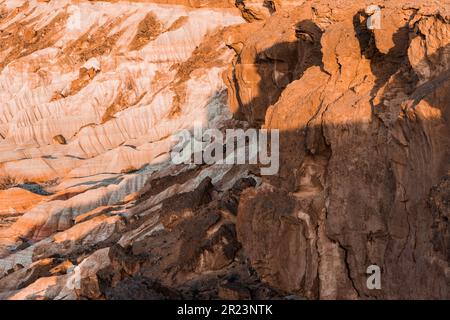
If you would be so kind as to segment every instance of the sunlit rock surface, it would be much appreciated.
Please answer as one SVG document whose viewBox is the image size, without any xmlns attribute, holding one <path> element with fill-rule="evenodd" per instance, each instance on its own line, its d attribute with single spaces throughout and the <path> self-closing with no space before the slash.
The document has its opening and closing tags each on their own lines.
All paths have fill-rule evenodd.
<svg viewBox="0 0 450 320">
<path fill-rule="evenodd" d="M 223 0 L 81 1 L 60 0 L 40 1 L 0 0 L 0 299 L 298 299 L 450 298 L 450 235 L 449 231 L 450 157 L 450 14 L 446 5 L 428 1 L 380 1 L 381 29 L 368 30 L 370 1 Z M 280 130 L 280 172 L 274 176 L 261 176 L 259 165 L 174 165 L 169 158 L 174 134 L 197 124 L 220 129 L 254 127 Z M 366 267 L 376 264 L 382 269 L 382 290 L 368 290 Z"/>
</svg>

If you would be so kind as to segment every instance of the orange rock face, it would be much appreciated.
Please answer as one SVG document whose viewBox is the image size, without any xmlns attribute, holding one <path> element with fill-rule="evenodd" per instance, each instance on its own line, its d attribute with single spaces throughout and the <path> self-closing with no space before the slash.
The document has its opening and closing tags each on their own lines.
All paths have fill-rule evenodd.
<svg viewBox="0 0 450 320">
<path fill-rule="evenodd" d="M 240 117 L 265 128 L 280 130 L 280 176 L 266 178 L 266 187 L 246 192 L 240 202 L 237 227 L 238 236 L 258 273 L 275 287 L 301 292 L 309 297 L 332 298 L 403 298 L 448 296 L 448 231 L 442 232 L 442 213 L 433 213 L 429 206 L 430 190 L 448 180 L 449 166 L 450 50 L 450 24 L 445 9 L 418 5 L 407 8 L 388 2 L 381 11 L 381 29 L 372 31 L 368 27 L 364 4 L 341 1 L 343 8 L 330 13 L 331 4 L 317 2 L 316 6 L 307 3 L 295 10 L 280 16 L 275 15 L 244 39 L 234 65 L 229 70 L 227 81 L 233 88 L 230 94 L 232 108 Z M 371 265 L 382 266 L 385 289 L 379 291 L 370 290 L 366 285 L 366 268 Z M 428 10 L 440 12 L 430 16 Z M 440 188 L 441 196 L 449 193 Z M 404 283 L 415 283 L 406 288 Z"/>
<path fill-rule="evenodd" d="M 6 0 L 0 4 L 0 174 L 0 230 L 0 299 L 450 299 L 450 137 L 450 11 L 443 3 L 424 1 L 381 1 L 377 8 L 372 1 L 331 0 L 235 0 L 37 1 Z M 221 131 L 253 128 L 279 131 L 279 172 L 265 177 L 259 164 L 174 164 L 169 158 L 174 146 L 173 134 L 198 124 Z M 374 290 L 368 283 L 368 269 L 380 271 L 381 287 Z"/>
</svg>

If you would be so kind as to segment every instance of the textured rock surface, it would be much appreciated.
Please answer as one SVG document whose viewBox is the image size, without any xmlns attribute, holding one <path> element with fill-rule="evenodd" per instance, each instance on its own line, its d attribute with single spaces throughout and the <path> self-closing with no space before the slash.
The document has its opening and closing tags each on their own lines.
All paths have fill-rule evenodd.
<svg viewBox="0 0 450 320">
<path fill-rule="evenodd" d="M 444 3 L 423 1 L 380 1 L 382 29 L 367 29 L 369 1 L 289 0 L 259 1 L 160 0 L 144 1 L 37 1 L 7 0 L 0 3 L 0 299 L 241 299 L 306 298 L 311 299 L 450 298 L 450 183 L 450 13 Z M 280 130 L 280 172 L 275 176 L 261 176 L 258 165 L 173 165 L 168 158 L 176 131 L 191 128 L 195 122 L 221 129 L 254 127 Z M 382 269 L 382 290 L 368 290 L 366 268 L 374 263 Z"/>
<path fill-rule="evenodd" d="M 449 259 L 442 256 L 449 229 L 441 212 L 449 209 L 435 203 L 431 209 L 428 203 L 431 188 L 435 187 L 434 203 L 443 197 L 444 181 L 450 169 L 449 144 L 450 28 L 448 15 L 443 8 L 431 8 L 425 5 L 400 6 L 387 1 L 382 11 L 382 29 L 371 32 L 366 28 L 363 4 L 341 1 L 333 13 L 327 3 L 306 4 L 288 14 L 270 19 L 245 39 L 234 66 L 230 68 L 227 79 L 235 89 L 231 91 L 233 111 L 256 125 L 282 130 L 280 176 L 264 179 L 267 184 L 245 193 L 241 199 L 238 215 L 238 237 L 256 270 L 268 283 L 313 298 L 399 298 L 441 298 L 449 295 Z M 364 283 L 366 269 L 371 263 L 381 266 L 383 273 L 383 291 L 369 291 Z"/>
</svg>

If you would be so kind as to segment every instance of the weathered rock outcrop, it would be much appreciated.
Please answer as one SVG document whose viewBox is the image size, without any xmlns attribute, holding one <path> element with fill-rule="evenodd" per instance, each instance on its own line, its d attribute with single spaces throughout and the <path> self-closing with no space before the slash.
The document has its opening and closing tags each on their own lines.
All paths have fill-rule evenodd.
<svg viewBox="0 0 450 320">
<path fill-rule="evenodd" d="M 261 187 L 245 192 L 241 198 L 237 222 L 238 237 L 257 272 L 271 285 L 314 298 L 441 298 L 449 296 L 449 260 L 443 254 L 448 243 L 448 224 L 443 216 L 444 204 L 439 204 L 450 167 L 449 139 L 450 73 L 450 20 L 444 7 L 431 8 L 425 5 L 401 5 L 386 1 L 381 13 L 382 28 L 374 31 L 367 29 L 366 4 L 341 1 L 335 7 L 323 1 L 308 3 L 288 13 L 276 15 L 254 29 L 247 38 L 232 41 L 240 44 L 236 59 L 226 78 L 232 88 L 230 92 L 232 109 L 240 118 L 269 129 L 281 129 L 280 154 L 280 176 L 264 178 Z M 383 290 L 368 290 L 365 283 L 367 267 L 374 264 L 382 268 Z"/>
<path fill-rule="evenodd" d="M 266 299 L 274 298 L 341 299 L 450 298 L 450 35 L 450 13 L 444 5 L 422 1 L 379 1 L 381 28 L 368 29 L 367 19 L 374 19 L 370 1 L 288 0 L 261 1 L 146 0 L 123 3 L 114 1 L 10 1 L 0 3 L 0 288 L 0 299 Z M 174 142 L 170 137 L 180 129 L 191 129 L 197 122 L 212 128 L 260 128 L 280 130 L 280 169 L 277 175 L 261 176 L 259 165 L 174 165 L 168 158 Z M 382 290 L 370 290 L 366 285 L 368 266 L 380 266 Z"/>
</svg>

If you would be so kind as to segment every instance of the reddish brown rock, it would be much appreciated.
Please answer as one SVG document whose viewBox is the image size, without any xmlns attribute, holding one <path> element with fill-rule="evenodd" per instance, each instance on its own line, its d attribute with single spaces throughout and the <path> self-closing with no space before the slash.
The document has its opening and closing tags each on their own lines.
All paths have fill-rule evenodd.
<svg viewBox="0 0 450 320">
<path fill-rule="evenodd" d="M 444 18 L 445 9 L 440 7 L 441 15 L 429 16 L 427 6 L 407 7 L 388 3 L 382 10 L 383 28 L 374 32 L 367 29 L 364 4 L 347 4 L 330 13 L 331 4 L 322 3 L 313 13 L 309 2 L 297 11 L 273 16 L 255 34 L 244 41 L 231 73 L 240 75 L 240 68 L 248 68 L 281 47 L 282 39 L 263 41 L 273 37 L 272 29 L 287 39 L 298 36 L 297 45 L 306 56 L 320 46 L 322 55 L 312 55 L 317 59 L 309 65 L 299 58 L 290 70 L 303 70 L 283 89 L 275 91 L 274 75 L 278 62 L 291 56 L 289 46 L 285 47 L 283 58 L 267 59 L 264 70 L 252 67 L 253 81 L 240 76 L 234 76 L 231 103 L 239 116 L 254 124 L 256 107 L 265 118 L 264 128 L 281 130 L 280 173 L 278 177 L 265 177 L 266 184 L 252 191 L 241 199 L 238 216 L 238 234 L 244 250 L 260 276 L 274 286 L 314 298 L 431 298 L 448 297 L 448 259 L 441 255 L 448 237 L 441 209 L 431 209 L 428 200 L 432 187 L 438 185 L 449 169 L 449 95 L 450 75 L 448 71 L 450 37 L 448 33 L 449 21 Z M 366 268 L 373 264 L 381 266 L 383 290 L 369 290 L 366 285 Z M 295 31 L 294 21 L 307 21 L 321 32 L 310 32 L 315 28 Z M 276 92 L 275 101 L 269 101 L 270 92 Z M 277 29 L 277 21 L 285 21 Z M 308 246 L 308 241 L 314 241 L 315 245 Z M 296 217 L 300 211 L 303 219 Z"/>
<path fill-rule="evenodd" d="M 381 29 L 369 29 L 367 22 L 377 17 L 371 1 L 329 0 L 220 1 L 200 0 L 141 0 L 124 4 L 92 1 L 87 8 L 94 18 L 100 13 L 106 21 L 82 20 L 85 30 L 72 30 L 73 12 L 56 2 L 30 3 L 12 10 L 0 7 L 4 39 L 0 45 L 0 85 L 3 102 L 0 112 L 0 174 L 8 178 L 1 181 L 0 204 L 0 299 L 450 299 L 449 173 L 450 169 L 450 15 L 447 7 L 437 2 L 381 1 L 380 8 Z M 250 127 L 280 130 L 280 171 L 273 176 L 261 176 L 259 165 L 175 165 L 167 159 L 172 146 L 171 135 L 199 120 L 221 130 Z M 372 264 L 381 267 L 381 289 L 372 290 L 367 286 L 368 268 Z M 19 33 L 10 21 L 22 16 L 28 17 Z M 53 21 L 37 14 L 41 9 L 58 14 Z"/>
</svg>

